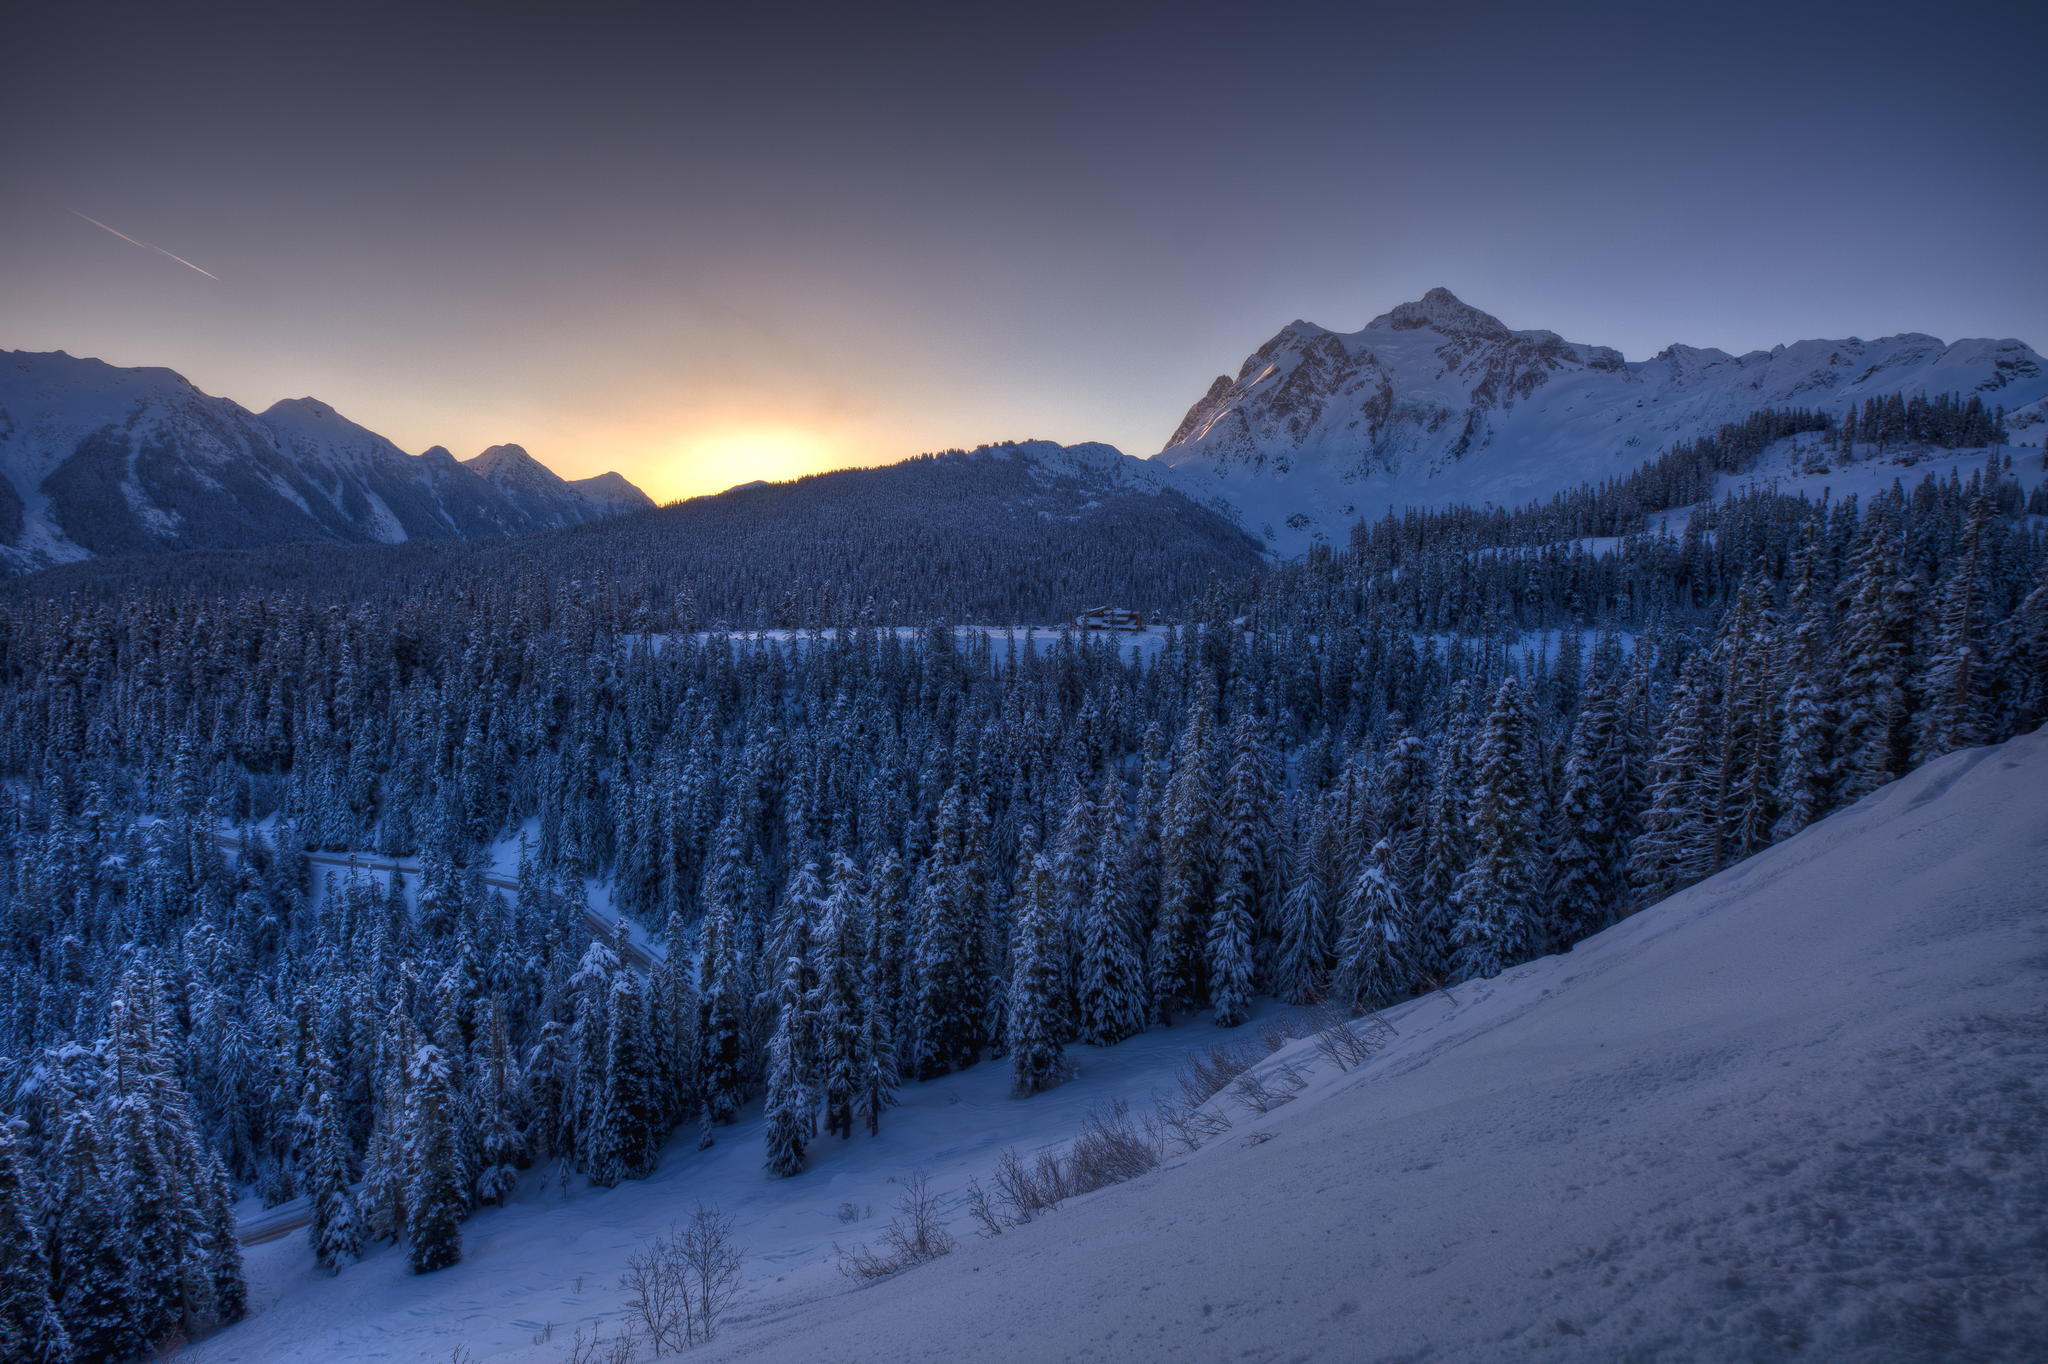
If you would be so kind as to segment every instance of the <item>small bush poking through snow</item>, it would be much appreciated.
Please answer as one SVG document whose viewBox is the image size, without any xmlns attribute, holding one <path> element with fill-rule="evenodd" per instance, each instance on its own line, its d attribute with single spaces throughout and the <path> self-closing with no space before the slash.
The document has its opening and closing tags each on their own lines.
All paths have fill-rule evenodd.
<svg viewBox="0 0 2048 1364">
<path fill-rule="evenodd" d="M 920 1170 L 909 1176 L 897 1204 L 898 1215 L 890 1221 L 879 1246 L 856 1246 L 849 1250 L 839 1249 L 841 1272 L 859 1282 L 871 1282 L 950 1253 L 958 1243 L 941 1223 L 938 1197 L 931 1189 L 927 1172 Z"/>
<path fill-rule="evenodd" d="M 625 1303 L 636 1327 L 653 1344 L 656 1355 L 706 1342 L 714 1336 L 720 1318 L 738 1292 L 743 1252 L 732 1243 L 733 1217 L 699 1206 L 688 1224 L 675 1228 L 669 1235 L 655 1238 L 630 1256 L 619 1286 L 628 1293 Z"/>
</svg>

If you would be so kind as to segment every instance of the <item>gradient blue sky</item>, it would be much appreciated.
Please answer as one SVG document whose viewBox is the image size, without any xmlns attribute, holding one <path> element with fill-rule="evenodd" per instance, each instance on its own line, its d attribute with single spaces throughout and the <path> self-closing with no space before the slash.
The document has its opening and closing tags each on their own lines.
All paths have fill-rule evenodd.
<svg viewBox="0 0 2048 1364">
<path fill-rule="evenodd" d="M 250 406 L 311 393 L 411 449 L 518 441 L 568 475 L 618 468 L 662 497 L 1002 438 L 1100 439 L 1149 454 L 1209 382 L 1295 316 L 1346 330 L 1438 283 L 1509 322 L 1645 355 L 1674 340 L 1743 350 L 1812 335 L 2048 336 L 2048 6 L 2033 4 L 1493 4 L 886 6 L 503 5 L 118 5 L 47 2 L 14 12 L 0 70 L 0 345 L 167 366 Z M 216 282 L 74 217 L 87 214 L 204 266 Z"/>
</svg>

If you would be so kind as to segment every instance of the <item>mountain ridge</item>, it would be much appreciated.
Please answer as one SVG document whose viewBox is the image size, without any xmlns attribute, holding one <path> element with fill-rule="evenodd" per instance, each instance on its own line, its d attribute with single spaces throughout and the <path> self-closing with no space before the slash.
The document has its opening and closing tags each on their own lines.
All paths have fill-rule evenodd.
<svg viewBox="0 0 2048 1364">
<path fill-rule="evenodd" d="M 1285 554 L 1340 535 L 1349 522 L 1399 507 L 1453 503 L 1514 505 L 1633 470 L 1664 450 L 1770 407 L 1803 407 L 1837 416 L 1871 396 L 1974 395 L 2005 409 L 2009 426 L 2022 440 L 2048 433 L 2048 361 L 2016 338 L 1946 341 L 1915 331 L 1874 339 L 1807 340 L 1741 354 L 1677 343 L 1634 363 L 1612 347 L 1575 342 L 1545 329 L 1516 330 L 1440 287 L 1378 315 L 1356 332 L 1338 332 L 1297 318 L 1248 356 L 1235 378 L 1219 374 L 1189 409 L 1155 458 L 1186 477 L 1196 495 L 1229 500 L 1270 547 Z"/>
<path fill-rule="evenodd" d="M 538 474 L 517 487 L 462 463 L 440 445 L 413 456 L 314 397 L 283 399 L 258 413 L 203 391 L 182 375 L 165 367 L 123 367 L 62 352 L 0 351 L 0 571 L 27 571 L 85 558 L 194 549 L 242 549 L 297 542 L 344 544 L 476 539 L 566 526 L 654 503 L 616 475 L 571 485 L 528 457 Z"/>
</svg>

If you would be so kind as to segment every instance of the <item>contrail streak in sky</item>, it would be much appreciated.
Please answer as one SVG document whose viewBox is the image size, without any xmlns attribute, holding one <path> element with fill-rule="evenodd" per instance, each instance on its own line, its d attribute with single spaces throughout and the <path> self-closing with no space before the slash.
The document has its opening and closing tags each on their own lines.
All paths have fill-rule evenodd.
<svg viewBox="0 0 2048 1364">
<path fill-rule="evenodd" d="M 134 238 L 98 220 L 72 209 L 74 215 L 130 243 L 158 253 L 219 283 L 219 277 L 176 254 L 157 246 Z"/>
</svg>

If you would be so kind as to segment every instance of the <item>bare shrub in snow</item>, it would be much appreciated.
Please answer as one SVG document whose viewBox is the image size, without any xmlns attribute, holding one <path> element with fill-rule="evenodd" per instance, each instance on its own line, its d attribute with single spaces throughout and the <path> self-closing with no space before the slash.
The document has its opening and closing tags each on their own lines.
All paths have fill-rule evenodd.
<svg viewBox="0 0 2048 1364">
<path fill-rule="evenodd" d="M 1152 1139 L 1132 1120 L 1127 1102 L 1119 1099 L 1107 1107 L 1091 1111 L 1067 1153 L 1063 1165 L 1069 1197 L 1141 1176 L 1158 1167 L 1163 1155 Z"/>
<path fill-rule="evenodd" d="M 621 1327 L 608 1336 L 603 1322 L 595 1322 L 588 1328 L 577 1327 L 565 1364 L 632 1364 L 637 1347 L 637 1339 L 630 1325 Z"/>
<path fill-rule="evenodd" d="M 1279 1104 L 1287 1101 L 1287 1097 L 1273 1091 L 1255 1071 L 1247 1071 L 1232 1085 L 1231 1094 L 1235 1101 L 1253 1113 L 1264 1114 Z"/>
<path fill-rule="evenodd" d="M 1260 1057 L 1254 1043 L 1238 1043 L 1218 1046 L 1186 1058 L 1176 1074 L 1176 1080 L 1185 1098 L 1195 1104 L 1202 1104 L 1222 1091 Z"/>
<path fill-rule="evenodd" d="M 931 1189 L 927 1172 L 919 1170 L 905 1180 L 904 1191 L 897 1203 L 898 1215 L 892 1219 L 878 1246 L 857 1246 L 849 1250 L 838 1248 L 841 1272 L 857 1281 L 866 1282 L 881 1278 L 950 1253 L 958 1244 L 941 1222 L 938 1197 Z"/>
<path fill-rule="evenodd" d="M 639 1328 L 652 1343 L 656 1354 L 702 1343 L 714 1337 L 719 1319 L 738 1291 L 743 1252 L 732 1242 L 733 1218 L 700 1205 L 689 1222 L 652 1241 L 630 1256 L 619 1285 L 628 1292 L 625 1304 Z"/>
<path fill-rule="evenodd" d="M 997 1197 L 977 1179 L 970 1180 L 967 1189 L 968 1210 L 980 1227 L 983 1235 L 992 1237 L 1000 1234 L 1013 1223 L 1007 1220 Z"/>
<path fill-rule="evenodd" d="M 1293 1059 L 1287 1059 L 1276 1064 L 1275 1076 L 1292 1091 L 1298 1092 L 1306 1086 L 1310 1074 L 1309 1069 Z"/>
<path fill-rule="evenodd" d="M 733 1217 L 700 1205 L 682 1232 L 680 1252 L 686 1276 L 685 1303 L 691 1344 L 706 1342 L 714 1336 L 719 1321 L 738 1293 L 744 1253 L 732 1240 Z"/>
<path fill-rule="evenodd" d="M 1371 1032 L 1361 1033 L 1344 1010 L 1328 1003 L 1317 1006 L 1313 1016 L 1316 1026 L 1316 1050 L 1343 1072 L 1363 1063 L 1378 1049 Z"/>
<path fill-rule="evenodd" d="M 684 1346 L 683 1274 L 670 1237 L 657 1237 L 628 1256 L 627 1269 L 619 1277 L 619 1287 L 627 1293 L 623 1303 L 640 1330 L 651 1342 L 657 1354 Z"/>
<path fill-rule="evenodd" d="M 1007 1148 L 999 1158 L 992 1178 L 1000 1206 L 1012 1225 L 1028 1223 L 1042 1212 L 1055 1209 L 1058 1202 L 1025 1165 L 1015 1148 Z"/>
<path fill-rule="evenodd" d="M 1273 1018 L 1261 1024 L 1258 1034 L 1260 1042 L 1269 1054 L 1278 1050 L 1290 1042 L 1305 1034 L 1292 1018 Z"/>
<path fill-rule="evenodd" d="M 1157 1124 L 1186 1151 L 1191 1152 L 1234 1125 L 1227 1116 L 1204 1106 L 1204 1102 L 1191 1101 L 1183 1094 L 1155 1095 Z"/>
</svg>

